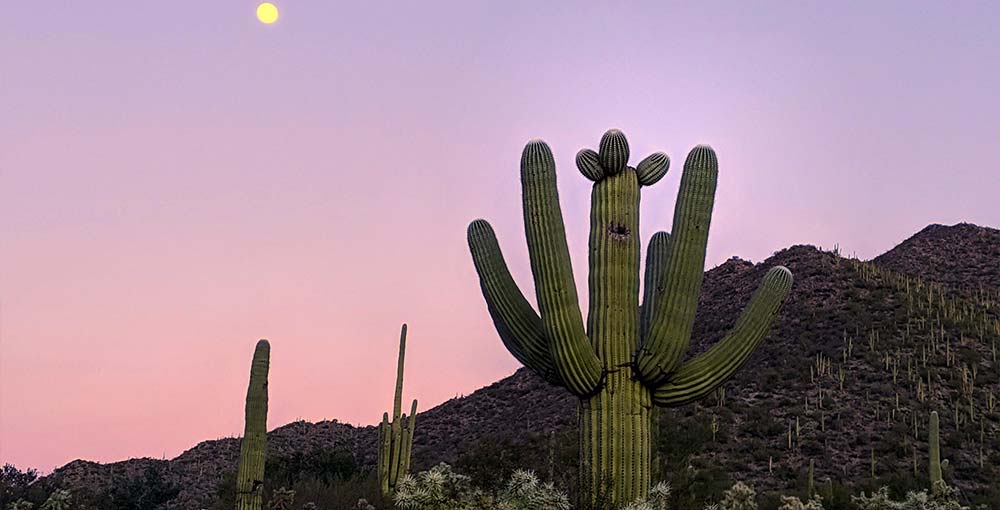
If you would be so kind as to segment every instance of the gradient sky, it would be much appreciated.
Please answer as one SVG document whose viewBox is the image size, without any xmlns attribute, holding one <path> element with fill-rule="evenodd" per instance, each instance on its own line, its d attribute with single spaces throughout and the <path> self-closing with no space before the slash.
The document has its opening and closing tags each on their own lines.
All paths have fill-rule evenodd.
<svg viewBox="0 0 1000 510">
<path fill-rule="evenodd" d="M 680 164 L 693 144 L 711 143 L 720 155 L 720 181 L 708 265 L 736 255 L 758 261 L 791 244 L 808 242 L 871 258 L 930 223 L 1000 224 L 1000 4 L 993 2 L 628 2 L 629 8 L 608 3 L 513 1 L 336 2 L 324 0 L 276 0 L 283 17 L 270 27 L 254 20 L 255 0 L 167 1 L 24 1 L 5 4 L 0 20 L 0 461 L 47 470 L 76 458 L 108 461 L 137 456 L 171 457 L 202 440 L 241 434 L 249 360 L 257 337 L 272 339 L 270 428 L 300 419 L 373 424 L 390 404 L 399 323 L 410 323 L 406 392 L 426 408 L 510 374 L 517 367 L 493 332 L 465 244 L 465 225 L 476 216 L 492 220 L 517 280 L 532 293 L 522 226 L 517 164 L 524 141 L 541 136 L 555 149 L 566 221 L 580 289 L 584 290 L 589 186 L 572 164 L 577 149 L 594 146 L 607 127 L 626 131 L 636 158 L 664 149 L 676 163 L 665 180 L 643 192 L 643 238 L 669 227 Z"/>
</svg>

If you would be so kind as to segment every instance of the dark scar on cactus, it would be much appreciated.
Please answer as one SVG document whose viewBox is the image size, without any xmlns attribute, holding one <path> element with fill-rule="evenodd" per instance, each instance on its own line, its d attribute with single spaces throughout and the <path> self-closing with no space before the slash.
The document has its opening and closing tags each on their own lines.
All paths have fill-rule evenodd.
<svg viewBox="0 0 1000 510">
<path fill-rule="evenodd" d="M 614 239 L 623 241 L 628 239 L 630 233 L 629 229 L 625 226 L 620 224 L 613 224 L 608 226 L 608 233 L 610 237 Z"/>
</svg>

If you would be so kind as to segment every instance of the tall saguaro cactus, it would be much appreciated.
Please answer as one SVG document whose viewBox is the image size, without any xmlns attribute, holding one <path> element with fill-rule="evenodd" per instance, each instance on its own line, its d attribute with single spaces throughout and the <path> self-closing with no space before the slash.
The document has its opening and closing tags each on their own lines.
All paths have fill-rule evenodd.
<svg viewBox="0 0 1000 510">
<path fill-rule="evenodd" d="M 251 366 L 249 387 L 247 392 L 245 412 L 245 431 L 241 442 L 240 457 L 236 488 L 236 510 L 261 510 L 266 450 L 266 424 L 268 399 L 267 384 L 270 348 L 268 340 L 261 339 L 256 346 Z"/>
<path fill-rule="evenodd" d="M 593 182 L 589 246 L 589 310 L 586 327 L 581 316 L 559 202 L 554 161 L 550 148 L 540 140 L 529 141 L 521 156 L 521 174 L 525 227 L 539 313 L 535 312 L 510 275 L 491 225 L 482 219 L 471 222 L 467 237 L 486 303 L 502 341 L 514 357 L 552 384 L 562 386 L 579 398 L 581 503 L 587 506 L 601 494 L 617 505 L 645 496 L 650 486 L 652 408 L 680 406 L 709 395 L 745 363 L 765 336 L 792 283 L 792 275 L 785 267 L 772 267 L 731 331 L 718 345 L 685 363 L 681 361 L 688 348 L 700 292 L 718 169 L 715 153 L 709 146 L 698 146 L 687 156 L 674 213 L 672 234 L 660 231 L 652 237 L 647 251 L 642 303 L 640 304 L 639 188 L 657 183 L 668 171 L 669 157 L 657 152 L 628 167 L 629 147 L 623 132 L 611 129 L 602 137 L 598 152 L 586 149 L 579 152 L 575 160 L 581 173 Z"/>
<path fill-rule="evenodd" d="M 928 434 L 929 454 L 929 475 L 932 488 L 932 492 L 937 493 L 940 489 L 940 483 L 943 483 L 942 465 L 940 453 L 939 418 L 937 411 L 932 411 L 930 415 L 930 422 Z"/>
<path fill-rule="evenodd" d="M 392 421 L 390 422 L 388 413 L 384 413 L 382 421 L 379 427 L 378 474 L 381 491 L 384 498 L 390 498 L 395 491 L 396 486 L 407 472 L 410 464 L 417 406 L 417 399 L 412 400 L 410 416 L 401 413 L 405 351 L 407 327 L 404 323 L 401 328 Z"/>
</svg>

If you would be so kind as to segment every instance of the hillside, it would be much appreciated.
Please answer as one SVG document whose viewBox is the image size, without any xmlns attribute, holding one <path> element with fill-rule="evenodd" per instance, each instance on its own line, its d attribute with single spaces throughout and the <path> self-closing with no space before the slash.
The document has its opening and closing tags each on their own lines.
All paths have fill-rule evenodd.
<svg viewBox="0 0 1000 510">
<path fill-rule="evenodd" d="M 870 263 L 849 259 L 808 246 L 788 247 L 758 265 L 734 258 L 707 272 L 695 329 L 695 353 L 722 338 L 768 268 L 782 263 L 795 273 L 796 283 L 770 337 L 745 368 L 714 397 L 698 404 L 660 413 L 660 476 L 695 497 L 710 486 L 722 486 L 732 479 L 749 480 L 761 491 L 797 491 L 810 460 L 815 462 L 817 484 L 857 489 L 889 484 L 897 487 L 926 483 L 926 418 L 932 409 L 941 413 L 943 456 L 951 461 L 944 478 L 959 488 L 969 502 L 987 497 L 995 488 L 1000 462 L 1000 414 L 994 402 L 1000 395 L 1000 367 L 995 354 L 1000 331 L 1000 231 L 964 224 L 948 227 L 933 224 Z M 575 404 L 571 398 L 523 369 L 468 396 L 451 400 L 419 415 L 414 447 L 414 468 L 423 469 L 444 460 L 473 471 L 485 463 L 498 472 L 517 464 L 533 468 L 572 489 L 574 474 Z M 46 482 L 97 494 L 123 479 L 135 479 L 151 469 L 180 490 L 178 496 L 161 508 L 200 508 L 211 505 L 219 485 L 236 467 L 239 439 L 206 441 L 169 461 L 138 459 L 103 465 L 76 460 L 57 470 Z M 319 450 L 348 452 L 363 470 L 375 463 L 375 428 L 358 428 L 335 422 L 296 422 L 269 432 L 270 456 L 278 458 Z"/>
</svg>

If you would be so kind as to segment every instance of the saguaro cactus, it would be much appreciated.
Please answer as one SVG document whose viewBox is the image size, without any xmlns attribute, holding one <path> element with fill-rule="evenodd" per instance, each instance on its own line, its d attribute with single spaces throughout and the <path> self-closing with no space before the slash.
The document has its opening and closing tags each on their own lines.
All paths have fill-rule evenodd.
<svg viewBox="0 0 1000 510">
<path fill-rule="evenodd" d="M 378 473 L 382 496 L 389 499 L 395 491 L 397 485 L 407 472 L 410 464 L 417 406 L 417 399 L 412 400 L 409 418 L 405 413 L 401 415 L 404 364 L 407 327 L 404 323 L 401 328 L 392 421 L 390 422 L 388 413 L 384 413 L 382 421 L 379 426 Z"/>
<path fill-rule="evenodd" d="M 576 164 L 583 175 L 593 181 L 589 254 L 589 312 L 585 329 L 579 308 L 558 196 L 554 161 L 550 148 L 540 140 L 529 141 L 521 156 L 521 172 L 525 229 L 539 312 L 535 312 L 512 279 L 491 226 L 482 219 L 471 222 L 467 237 L 486 303 L 502 341 L 514 357 L 552 384 L 562 386 L 579 398 L 581 502 L 585 507 L 601 493 L 618 505 L 646 495 L 650 486 L 652 406 L 681 406 L 710 394 L 744 364 L 765 336 L 792 283 L 791 273 L 781 266 L 772 268 L 729 334 L 710 350 L 682 364 L 689 343 L 703 276 L 705 253 L 717 179 L 717 159 L 711 147 L 699 146 L 691 151 L 685 164 L 673 220 L 673 234 L 657 232 L 648 245 L 641 307 L 639 300 L 639 187 L 652 185 L 667 173 L 670 158 L 659 152 L 643 159 L 635 168 L 628 166 L 629 146 L 623 133 L 611 129 L 601 139 L 598 153 L 588 148 L 577 153 Z"/>
<path fill-rule="evenodd" d="M 939 421 L 938 412 L 932 411 L 930 415 L 930 422 L 928 435 L 929 455 L 929 475 L 932 488 L 932 491 L 936 493 L 940 490 L 940 483 L 943 483 L 942 465 L 940 454 Z"/>
<path fill-rule="evenodd" d="M 251 366 L 249 387 L 247 392 L 245 412 L 245 428 L 240 451 L 240 461 L 237 475 L 236 496 L 236 510 L 261 510 L 264 472 L 266 452 L 266 425 L 268 400 L 267 385 L 270 347 L 267 340 L 261 339 L 256 346 Z"/>
</svg>

